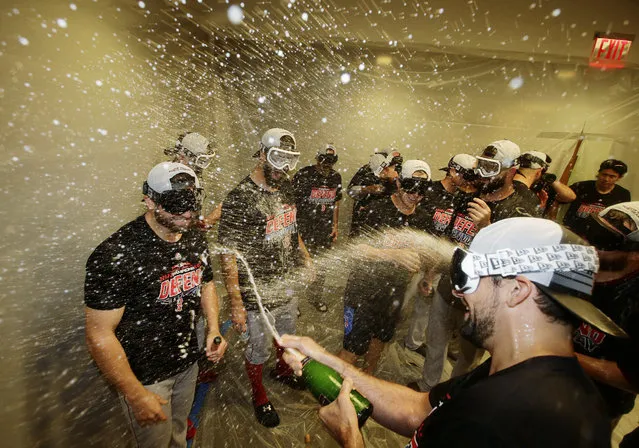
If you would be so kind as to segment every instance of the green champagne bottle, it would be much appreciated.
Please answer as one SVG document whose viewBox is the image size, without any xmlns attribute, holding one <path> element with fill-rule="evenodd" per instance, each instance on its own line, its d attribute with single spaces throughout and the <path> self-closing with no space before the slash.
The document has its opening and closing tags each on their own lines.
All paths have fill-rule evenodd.
<svg viewBox="0 0 639 448">
<path fill-rule="evenodd" d="M 303 366 L 302 374 L 308 388 L 321 405 L 324 406 L 334 401 L 339 395 L 343 381 L 342 377 L 333 369 L 306 356 L 301 362 Z M 373 405 L 357 391 L 353 389 L 350 394 L 351 401 L 355 408 L 357 415 L 359 427 L 363 426 L 367 419 L 373 413 Z"/>
</svg>

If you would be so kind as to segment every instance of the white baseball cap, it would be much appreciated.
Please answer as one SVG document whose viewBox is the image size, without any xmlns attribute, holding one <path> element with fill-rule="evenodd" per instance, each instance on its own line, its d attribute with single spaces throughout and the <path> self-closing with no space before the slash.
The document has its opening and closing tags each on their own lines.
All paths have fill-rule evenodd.
<svg viewBox="0 0 639 448">
<path fill-rule="evenodd" d="M 548 167 L 552 160 L 548 155 L 542 152 L 538 151 L 529 151 L 522 153 L 519 159 L 519 165 L 523 168 L 542 169 Z"/>
<path fill-rule="evenodd" d="M 629 232 L 624 235 L 629 241 L 639 242 L 639 201 L 635 201 L 633 202 L 628 202 L 616 204 L 608 207 L 601 211 L 598 215 L 599 220 L 605 220 L 613 225 L 612 221 L 614 221 L 614 212 L 620 212 L 626 215 L 629 219 L 633 221 L 637 229 Z M 618 229 L 619 231 L 623 233 L 623 229 Z M 619 226 L 613 226 L 616 228 Z"/>
<path fill-rule="evenodd" d="M 266 131 L 261 138 L 261 145 L 265 148 L 269 148 L 274 147 L 285 150 L 295 152 L 296 148 L 296 141 L 292 133 L 284 129 L 278 128 L 273 128 Z"/>
<path fill-rule="evenodd" d="M 503 170 L 517 165 L 517 160 L 521 153 L 520 146 L 509 140 L 500 140 L 491 143 L 483 150 L 482 157 L 490 158 L 499 161 L 501 164 Z"/>
<path fill-rule="evenodd" d="M 420 171 L 424 171 L 427 175 L 429 181 L 431 178 L 431 171 L 430 166 L 426 162 L 419 160 L 408 160 L 403 162 L 400 174 L 401 179 L 411 178 L 415 172 Z"/>
<path fill-rule="evenodd" d="M 540 290 L 576 316 L 605 332 L 614 336 L 627 337 L 626 333 L 606 315 L 589 301 L 599 264 L 596 250 L 571 231 L 551 220 L 528 217 L 518 217 L 501 220 L 484 228 L 477 233 L 469 248 L 470 253 L 494 255 L 495 259 L 499 259 L 508 251 L 513 251 L 515 255 L 502 259 L 501 266 L 505 269 L 513 269 L 536 284 Z M 576 266 L 586 266 L 586 264 L 594 266 L 595 270 L 584 270 Z M 565 260 L 561 268 L 555 266 L 561 264 L 558 259 Z"/>
<path fill-rule="evenodd" d="M 208 154 L 210 150 L 209 145 L 210 143 L 208 139 L 200 134 L 195 132 L 191 132 L 186 134 L 182 137 L 176 141 L 176 149 L 184 149 L 190 151 L 193 155 Z"/>
<path fill-rule="evenodd" d="M 170 181 L 179 174 L 186 174 L 193 178 L 195 188 L 200 188 L 200 183 L 194 171 L 189 167 L 183 164 L 175 162 L 163 162 L 152 168 L 147 177 L 146 183 L 154 192 L 161 193 L 172 190 L 181 190 L 188 186 L 188 183 L 178 182 L 178 183 Z"/>
</svg>

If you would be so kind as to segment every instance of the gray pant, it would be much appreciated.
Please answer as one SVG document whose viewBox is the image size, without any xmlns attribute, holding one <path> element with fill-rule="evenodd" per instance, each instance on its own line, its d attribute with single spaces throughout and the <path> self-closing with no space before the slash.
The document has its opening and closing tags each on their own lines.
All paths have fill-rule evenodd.
<svg viewBox="0 0 639 448">
<path fill-rule="evenodd" d="M 407 291 L 410 295 L 414 295 L 415 298 L 409 324 L 408 332 L 405 338 L 405 347 L 411 350 L 415 350 L 424 344 L 429 317 L 432 299 L 432 294 L 425 296 L 419 291 L 418 286 L 419 282 L 423 279 L 424 273 L 420 273 L 421 275 L 412 280 Z M 433 280 L 432 289 L 435 290 L 439 281 L 440 276 L 436 276 Z M 417 285 L 412 287 L 413 281 L 417 281 Z M 410 296 L 404 299 L 410 299 Z"/>
<path fill-rule="evenodd" d="M 426 340 L 426 356 L 421 379 L 418 383 L 422 391 L 428 391 L 441 381 L 449 341 L 452 337 L 455 328 L 460 328 L 463 321 L 464 311 L 456 308 L 449 304 L 449 300 L 442 296 L 446 295 L 450 299 L 450 279 L 444 275 L 434 293 L 429 315 Z M 452 372 L 451 377 L 457 376 L 467 372 L 473 364 L 478 353 L 478 349 L 462 337 L 461 346 L 461 352 Z"/>
<path fill-rule="evenodd" d="M 132 408 L 121 394 L 120 399 L 124 412 L 134 436 L 135 446 L 139 448 L 158 448 L 162 447 L 179 448 L 185 448 L 187 444 L 186 437 L 188 416 L 194 399 L 195 389 L 199 366 L 195 363 L 186 370 L 166 380 L 150 385 L 143 386 L 148 390 L 164 398 L 168 403 L 161 407 L 167 418 L 166 421 L 142 427 L 135 419 Z"/>
<path fill-rule="evenodd" d="M 248 310 L 247 322 L 249 338 L 245 353 L 245 358 L 252 364 L 264 364 L 268 359 L 272 350 L 272 344 L 273 338 L 266 325 L 259 311 Z M 275 322 L 271 321 L 279 334 L 295 334 L 297 319 L 297 299 L 293 299 L 287 304 L 268 310 L 273 318 Z"/>
</svg>

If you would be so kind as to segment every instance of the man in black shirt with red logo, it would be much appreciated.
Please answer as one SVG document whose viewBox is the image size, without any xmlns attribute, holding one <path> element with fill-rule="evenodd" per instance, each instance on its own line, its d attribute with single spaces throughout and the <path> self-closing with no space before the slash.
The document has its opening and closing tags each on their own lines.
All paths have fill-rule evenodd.
<svg viewBox="0 0 639 448">
<path fill-rule="evenodd" d="M 364 370 L 370 373 L 374 372 L 385 344 L 392 339 L 403 301 L 409 274 L 419 270 L 419 257 L 415 254 L 417 269 L 410 271 L 403 260 L 410 261 L 411 255 L 402 252 L 413 252 L 390 249 L 377 252 L 383 257 L 374 257 L 377 261 L 357 266 L 350 274 L 344 294 L 344 345 L 338 356 L 354 364 L 358 357 L 364 356 L 365 364 Z M 418 160 L 408 160 L 402 166 L 398 190 L 390 196 L 380 198 L 370 203 L 363 226 L 368 229 L 382 231 L 389 228 L 401 228 L 406 227 L 423 228 L 426 224 L 420 221 L 431 218 L 416 213 L 425 188 L 431 176 L 430 167 L 426 162 Z M 401 266 L 402 270 L 394 269 L 394 265 Z M 367 246 L 362 251 L 375 249 Z"/>
<path fill-rule="evenodd" d="M 556 223 L 538 218 L 512 218 L 490 225 L 477 234 L 468 252 L 458 247 L 452 257 L 450 274 L 455 292 L 467 309 L 461 331 L 464 337 L 490 352 L 491 358 L 469 373 L 440 384 L 427 393 L 420 393 L 400 385 L 374 378 L 329 353 L 309 338 L 283 335 L 281 345 L 293 348 L 341 373 L 345 379 L 339 397 L 319 412 L 320 418 L 341 447 L 364 447 L 364 441 L 358 427 L 357 416 L 348 394 L 354 387 L 373 404 L 373 418 L 380 424 L 411 439 L 407 447 L 451 448 L 484 447 L 604 448 L 610 446 L 611 430 L 600 395 L 575 358 L 571 338 L 573 319 L 582 319 L 610 334 L 623 336 L 624 332 L 586 299 L 592 286 L 597 265 L 596 250 Z M 298 357 L 285 355 L 292 368 L 301 375 L 302 366 Z"/>
<path fill-rule="evenodd" d="M 476 191 L 477 175 L 475 171 L 478 162 L 474 156 L 467 154 L 458 154 L 450 159 L 447 167 L 440 169 L 446 172 L 446 176 L 440 181 L 431 183 L 424 192 L 424 196 L 415 214 L 426 216 L 413 226 L 418 229 L 426 231 L 436 236 L 445 236 L 449 228 L 454 211 L 460 203 L 468 203 Z M 427 348 L 424 344 L 431 309 L 430 302 L 425 299 L 439 283 L 439 275 L 435 277 L 429 272 L 422 272 L 422 277 L 418 284 L 418 289 L 413 306 L 408 332 L 404 340 L 404 345 L 407 349 L 416 351 L 426 357 Z"/>
<path fill-rule="evenodd" d="M 219 243 L 235 252 L 221 255 L 221 260 L 225 283 L 231 304 L 231 311 L 234 328 L 240 332 L 248 332 L 248 342 L 245 352 L 245 366 L 252 390 L 254 410 L 258 421 L 266 427 L 276 427 L 280 422 L 278 414 L 269 400 L 262 380 L 264 363 L 268 360 L 271 352 L 272 336 L 266 327 L 257 305 L 257 298 L 251 284 L 248 271 L 240 256 L 244 259 L 252 273 L 264 306 L 268 308 L 274 320 L 274 325 L 280 333 L 294 333 L 297 319 L 297 300 L 283 289 L 285 276 L 303 262 L 310 268 L 313 264 L 298 232 L 297 214 L 292 186 L 288 178 L 288 171 L 295 168 L 300 154 L 297 150 L 294 135 L 285 129 L 274 128 L 268 130 L 262 137 L 259 150 L 253 156 L 260 159 L 250 174 L 239 183 L 227 196 L 223 202 L 218 238 Z M 283 349 L 276 347 L 277 362 L 271 376 L 293 388 L 303 388 L 303 382 L 296 378 L 281 358 Z"/>
<path fill-rule="evenodd" d="M 375 200 L 393 194 L 396 190 L 396 185 L 395 180 L 398 176 L 401 169 L 403 158 L 399 152 L 391 150 L 390 152 L 379 152 L 372 155 L 368 164 L 360 168 L 353 177 L 348 186 L 347 193 L 354 201 L 352 216 L 351 221 L 350 236 L 358 236 L 362 228 L 362 224 L 366 219 L 369 204 Z"/>
<path fill-rule="evenodd" d="M 202 191 L 195 173 L 187 166 L 178 163 L 164 162 L 151 169 L 144 187 L 144 200 L 147 210 L 145 214 L 124 226 L 97 247 L 87 261 L 85 287 L 86 334 L 90 353 L 103 374 L 118 390 L 124 410 L 139 447 L 186 447 L 187 418 L 193 400 L 198 367 L 196 362 L 201 356 L 195 331 L 195 324 L 202 308 L 207 319 L 206 354 L 211 362 L 220 360 L 228 344 L 220 335 L 218 324 L 218 300 L 214 284 L 208 248 L 203 234 L 191 227 L 201 208 Z"/>
<path fill-rule="evenodd" d="M 623 202 L 631 201 L 630 191 L 616 184 L 627 172 L 627 165 L 619 160 L 609 159 L 602 162 L 595 180 L 574 183 L 569 187 L 576 193 L 576 198 L 569 206 L 564 217 L 563 224 L 584 238 L 588 239 L 589 216 L 596 215 L 605 208 Z"/>
<path fill-rule="evenodd" d="M 318 151 L 315 165 L 308 166 L 297 172 L 293 179 L 293 184 L 296 200 L 298 229 L 308 251 L 314 258 L 329 248 L 337 240 L 340 203 L 342 197 L 342 182 L 341 175 L 332 168 L 338 159 L 334 145 L 328 145 L 322 150 Z M 321 312 L 325 312 L 329 309 L 322 299 L 325 277 L 319 271 L 316 280 L 308 288 L 310 302 Z"/>
</svg>

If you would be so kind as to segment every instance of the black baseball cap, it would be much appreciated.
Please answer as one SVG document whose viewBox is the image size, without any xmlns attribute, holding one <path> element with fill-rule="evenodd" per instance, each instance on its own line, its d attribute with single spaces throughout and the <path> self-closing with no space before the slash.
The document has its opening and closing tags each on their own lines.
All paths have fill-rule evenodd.
<svg viewBox="0 0 639 448">
<path fill-rule="evenodd" d="M 623 162 L 619 160 L 615 159 L 607 159 L 601 163 L 599 170 L 600 171 L 607 169 L 610 169 L 616 172 L 619 176 L 623 176 L 627 173 L 628 169 L 627 165 Z"/>
</svg>

